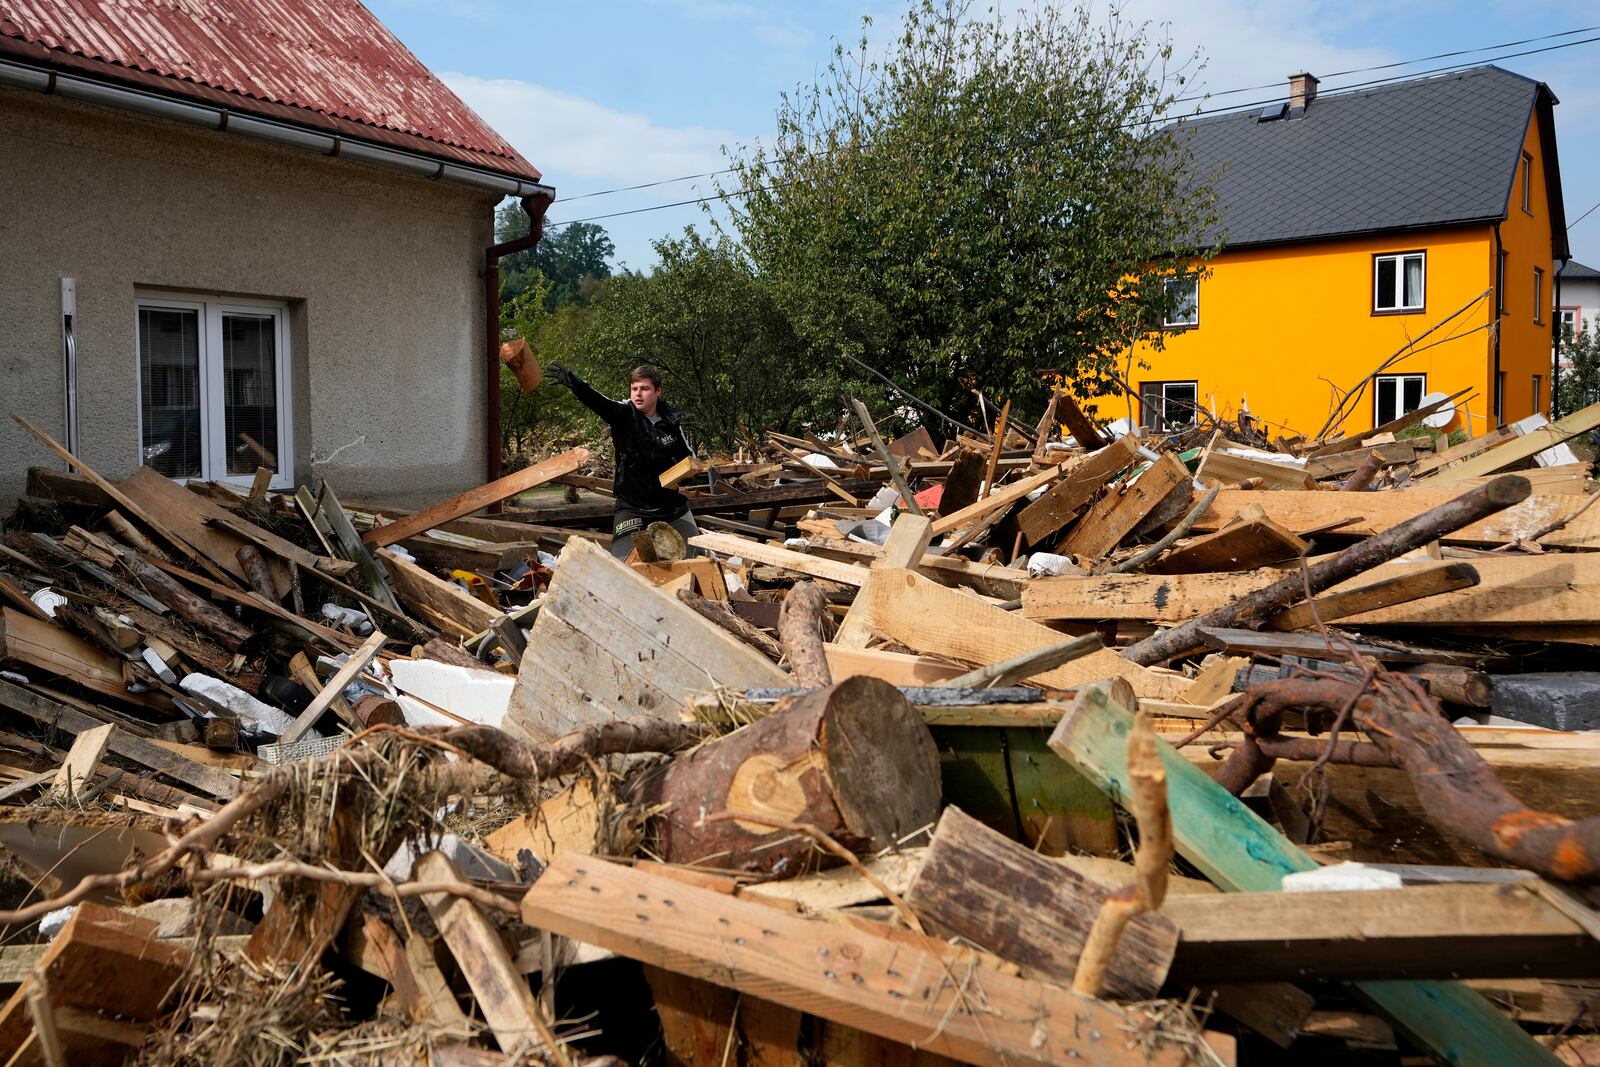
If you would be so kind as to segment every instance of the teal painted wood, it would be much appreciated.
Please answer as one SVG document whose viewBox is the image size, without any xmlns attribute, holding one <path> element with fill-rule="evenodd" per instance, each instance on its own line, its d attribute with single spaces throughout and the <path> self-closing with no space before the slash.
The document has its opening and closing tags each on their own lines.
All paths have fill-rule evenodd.
<svg viewBox="0 0 1600 1067">
<path fill-rule="evenodd" d="M 1279 891 L 1283 875 L 1316 867 L 1315 861 L 1225 790 L 1164 740 L 1157 742 L 1167 773 L 1168 800 L 1176 849 L 1221 888 L 1236 892 Z M 1351 983 L 1359 993 L 1411 1039 L 1447 1064 L 1463 1067 L 1551 1067 L 1560 1061 L 1476 992 L 1456 981 L 1366 981 Z M 1061 720 L 1048 743 L 1053 751 L 1125 807 L 1128 784 L 1126 752 L 1134 717 L 1111 699 L 1107 686 L 1095 685 L 1081 689 L 1070 711 Z"/>
</svg>

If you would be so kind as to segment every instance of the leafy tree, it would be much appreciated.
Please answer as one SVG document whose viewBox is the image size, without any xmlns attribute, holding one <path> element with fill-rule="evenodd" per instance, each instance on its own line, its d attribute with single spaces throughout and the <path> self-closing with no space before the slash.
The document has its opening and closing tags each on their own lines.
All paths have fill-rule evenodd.
<svg viewBox="0 0 1600 1067">
<path fill-rule="evenodd" d="M 581 443 L 598 448 L 604 443 L 588 424 L 588 413 L 567 390 L 545 383 L 530 393 L 523 390 L 510 370 L 501 366 L 501 422 L 502 452 L 508 459 L 517 455 L 540 456 L 554 447 Z M 553 285 L 536 270 L 528 272 L 529 287 L 502 305 L 502 339 L 524 338 L 543 363 L 549 360 L 540 350 L 556 330 L 572 331 L 574 317 L 588 310 L 567 305 L 552 312 L 545 308 Z"/>
<path fill-rule="evenodd" d="M 1566 330 L 1561 341 L 1555 397 L 1559 411 L 1563 414 L 1569 414 L 1577 410 L 1600 402 L 1600 334 L 1586 328 L 1575 336 Z"/>
<path fill-rule="evenodd" d="M 854 49 L 839 47 L 818 81 L 781 98 L 774 145 L 743 150 L 726 224 L 813 360 L 840 367 L 842 352 L 883 370 L 924 399 L 957 416 L 971 412 L 974 387 L 1042 407 L 1046 370 L 1091 377 L 1140 336 L 1160 342 L 1152 327 L 1174 301 L 1156 280 L 1204 265 L 1204 234 L 1215 221 L 1209 191 L 1191 177 L 1191 158 L 1181 138 L 1157 132 L 1186 77 L 1170 69 L 1172 47 L 1113 14 L 1100 26 L 1086 8 L 1018 14 L 1013 24 L 994 16 L 970 17 L 964 0 L 920 0 L 881 60 L 864 34 Z"/>
<path fill-rule="evenodd" d="M 683 237 L 654 243 L 661 262 L 650 275 L 627 272 L 607 280 L 580 324 L 571 321 L 543 332 L 545 358 L 565 360 L 604 392 L 620 396 L 632 367 L 648 361 L 663 369 L 667 400 L 685 410 L 697 445 L 727 446 L 737 442 L 741 417 L 753 432 L 791 427 L 805 420 L 838 414 L 841 379 L 829 370 L 814 372 L 786 316 L 773 300 L 773 291 L 729 241 L 708 242 L 689 230 Z"/>
<path fill-rule="evenodd" d="M 507 301 L 532 288 L 535 271 L 550 283 L 544 304 L 549 311 L 564 303 L 587 303 L 595 283 L 610 277 L 612 272 L 610 261 L 615 253 L 614 244 L 603 227 L 591 222 L 549 226 L 544 236 L 534 249 L 513 254 L 501 261 L 501 299 Z M 503 242 L 525 235 L 528 231 L 528 218 L 515 201 L 508 201 L 496 211 L 496 240 Z"/>
</svg>

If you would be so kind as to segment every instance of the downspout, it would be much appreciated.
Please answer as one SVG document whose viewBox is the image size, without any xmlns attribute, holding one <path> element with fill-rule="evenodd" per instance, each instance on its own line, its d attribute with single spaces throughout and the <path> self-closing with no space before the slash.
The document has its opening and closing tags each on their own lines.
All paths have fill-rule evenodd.
<svg viewBox="0 0 1600 1067">
<path fill-rule="evenodd" d="M 532 194 L 521 198 L 521 205 L 529 220 L 529 232 L 525 235 L 507 242 L 491 245 L 485 251 L 483 268 L 486 343 L 487 397 L 485 431 L 487 482 L 501 478 L 502 464 L 501 456 L 500 295 L 499 261 L 505 256 L 534 248 L 542 238 L 545 214 L 557 195 L 553 187 L 542 186 Z"/>
<path fill-rule="evenodd" d="M 1550 381 L 1550 417 L 1552 421 L 1560 417 L 1559 402 L 1559 388 L 1561 329 L 1560 309 L 1562 305 L 1561 298 L 1562 276 L 1566 266 L 1571 261 L 1569 256 L 1561 259 L 1561 266 L 1555 271 L 1553 301 L 1554 309 L 1552 327 L 1552 363 Z"/>
<path fill-rule="evenodd" d="M 1495 280 L 1495 298 L 1493 306 L 1495 325 L 1493 332 L 1493 365 L 1491 387 L 1496 423 L 1495 428 L 1505 425 L 1504 412 L 1505 397 L 1501 381 L 1501 321 L 1504 316 L 1505 296 L 1503 289 L 1508 271 L 1503 268 L 1503 251 L 1500 226 L 1498 220 L 1493 226 L 1495 254 L 1492 267 Z"/>
</svg>

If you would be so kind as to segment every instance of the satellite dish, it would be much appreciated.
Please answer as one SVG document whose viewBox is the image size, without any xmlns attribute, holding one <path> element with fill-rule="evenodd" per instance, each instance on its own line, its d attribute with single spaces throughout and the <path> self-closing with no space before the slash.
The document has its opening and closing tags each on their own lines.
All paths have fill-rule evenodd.
<svg viewBox="0 0 1600 1067">
<path fill-rule="evenodd" d="M 1442 430 L 1449 426 L 1455 419 L 1456 414 L 1454 402 L 1447 402 L 1433 413 L 1424 417 L 1422 421 L 1427 427 L 1438 430 Z M 1423 397 L 1419 406 L 1424 407 L 1448 399 L 1448 394 L 1441 392 L 1431 392 Z"/>
</svg>

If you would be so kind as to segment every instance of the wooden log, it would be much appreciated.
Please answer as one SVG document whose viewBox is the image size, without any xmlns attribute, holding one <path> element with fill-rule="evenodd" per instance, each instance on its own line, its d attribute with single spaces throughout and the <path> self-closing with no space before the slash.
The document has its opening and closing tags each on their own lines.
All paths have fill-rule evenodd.
<svg viewBox="0 0 1600 1067">
<path fill-rule="evenodd" d="M 1401 889 L 1316 893 L 1263 893 L 1176 896 L 1167 902 L 1166 915 L 1180 930 L 1174 977 L 1194 983 L 1273 980 L 1507 977 L 1589 977 L 1600 967 L 1600 946 L 1573 920 L 1523 884 L 1422 884 Z"/>
<path fill-rule="evenodd" d="M 876 679 L 857 677 L 790 699 L 780 711 L 681 756 L 648 778 L 644 791 L 649 803 L 668 806 L 651 823 L 655 854 L 669 862 L 792 876 L 812 867 L 822 858 L 809 837 L 753 821 L 705 821 L 706 816 L 725 811 L 811 825 L 857 851 L 887 847 L 934 821 L 939 803 L 937 751 L 925 723 L 897 689 Z"/>
<path fill-rule="evenodd" d="M 264 557 L 256 546 L 250 544 L 240 545 L 236 552 L 236 559 L 245 572 L 248 583 L 257 594 L 269 600 L 277 600 L 277 592 Z"/>
<path fill-rule="evenodd" d="M 1204 772 L 1165 742 L 1157 742 L 1166 769 L 1176 849 L 1223 890 L 1256 893 L 1277 891 L 1285 874 L 1317 868 L 1316 861 L 1227 793 Z M 1468 988 L 1454 981 L 1358 981 L 1353 987 L 1424 1048 L 1461 1067 L 1550 1066 L 1549 1055 L 1523 1031 Z M 1074 706 L 1051 736 L 1050 748 L 1095 783 L 1115 795 L 1127 795 L 1126 739 L 1133 727 L 1132 715 L 1112 699 L 1106 686 L 1089 686 L 1080 691 Z"/>
<path fill-rule="evenodd" d="M 811 582 L 801 582 L 792 588 L 783 601 L 778 628 L 785 654 L 797 684 L 806 687 L 822 687 L 832 684 L 832 679 L 823 645 L 823 621 L 827 611 L 827 600 L 820 587 Z"/>
<path fill-rule="evenodd" d="M 1052 486 L 1018 513 L 1017 522 L 1027 544 L 1037 544 L 1061 528 L 1103 486 L 1135 460 L 1138 454 L 1138 439 L 1129 435 L 1122 437 L 1077 462 L 1056 485 Z"/>
<path fill-rule="evenodd" d="M 1146 568 L 1149 573 L 1170 574 L 1231 572 L 1252 569 L 1295 558 L 1307 550 L 1309 544 L 1291 531 L 1267 518 L 1258 518 L 1236 523 L 1174 550 Z"/>
<path fill-rule="evenodd" d="M 229 651 L 237 652 L 244 643 L 255 636 L 253 632 L 223 613 L 209 602 L 190 592 L 149 560 L 130 549 L 119 547 L 118 556 L 124 568 L 174 612 L 209 635 Z"/>
<path fill-rule="evenodd" d="M 775 661 L 782 658 L 783 650 L 779 643 L 760 629 L 737 614 L 723 601 L 709 599 L 698 595 L 688 589 L 680 589 L 676 595 L 679 600 L 690 607 L 703 617 L 750 644 Z"/>
<path fill-rule="evenodd" d="M 360 536 L 363 542 L 376 548 L 386 546 L 423 532 L 445 522 L 460 518 L 545 483 L 560 475 L 572 472 L 586 464 L 590 457 L 586 449 L 576 448 L 393 522 L 369 530 Z"/>
<path fill-rule="evenodd" d="M 1097 910 L 1114 890 L 1050 859 L 980 823 L 952 805 L 944 810 L 922 865 L 906 893 L 907 902 L 939 935 L 958 936 L 1024 968 L 1027 974 L 1066 985 L 1071 983 Z M 1178 943 L 1178 925 L 1156 913 L 1135 919 L 1125 932 L 1120 951 L 1112 960 L 1106 986 L 1107 995 L 1120 999 L 1151 999 L 1164 982 Z"/>
<path fill-rule="evenodd" d="M 1143 640 L 1125 650 L 1123 654 L 1132 661 L 1144 664 L 1158 663 L 1201 646 L 1201 626 L 1252 628 L 1309 594 L 1313 596 L 1375 566 L 1438 539 L 1444 533 L 1455 530 L 1526 499 L 1530 491 L 1526 480 L 1506 475 L 1487 486 L 1469 492 L 1441 506 L 1365 540 L 1307 568 L 1303 574 L 1291 574 L 1224 607 Z"/>
<path fill-rule="evenodd" d="M 1466 667 L 1431 663 L 1424 663 L 1400 667 L 1401 672 L 1420 679 L 1426 684 L 1429 694 L 1440 701 L 1482 708 L 1490 708 L 1492 699 L 1492 679 L 1487 673 Z"/>
<path fill-rule="evenodd" d="M 993 1067 L 1074 1062 L 1101 1067 L 1175 1067 L 1188 1059 L 1182 1048 L 1128 1038 L 1141 1025 L 1112 1005 L 994 971 L 983 972 L 981 1009 L 947 976 L 970 973 L 972 961 L 944 955 L 939 941 L 872 932 L 871 928 L 785 914 L 773 908 L 590 857 L 559 856 L 523 899 L 523 920 L 530 925 L 777 1002 L 840 1023 L 968 1063 Z M 1064 1021 L 1057 1025 L 1040 1025 L 1044 1019 Z"/>
<path fill-rule="evenodd" d="M 1120 493 L 1110 493 L 1095 505 L 1077 524 L 1058 547 L 1062 554 L 1098 558 L 1117 546 L 1148 515 L 1172 493 L 1189 483 L 1190 476 L 1183 464 L 1170 452 L 1164 454 Z"/>
</svg>

